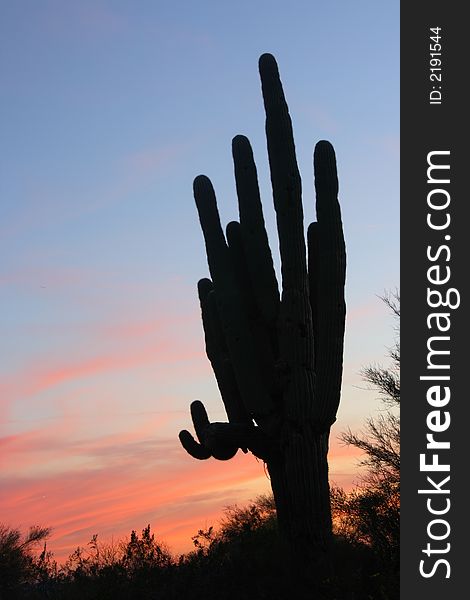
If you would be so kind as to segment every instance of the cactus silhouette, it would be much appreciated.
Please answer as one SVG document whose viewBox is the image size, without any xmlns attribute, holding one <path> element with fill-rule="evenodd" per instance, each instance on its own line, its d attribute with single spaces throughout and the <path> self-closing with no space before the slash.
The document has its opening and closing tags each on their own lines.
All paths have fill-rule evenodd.
<svg viewBox="0 0 470 600">
<path fill-rule="evenodd" d="M 197 459 L 231 459 L 238 450 L 249 451 L 266 462 L 275 499 L 280 533 L 288 543 L 297 561 L 319 565 L 327 557 L 331 531 L 327 454 L 330 427 L 335 420 L 340 397 L 345 313 L 344 291 L 346 258 L 339 204 L 335 154 L 330 142 L 322 141 L 315 146 L 314 161 L 317 221 L 309 225 L 305 244 L 300 173 L 297 166 L 291 121 L 274 57 L 265 53 L 260 59 L 259 65 L 266 116 L 266 134 L 281 261 L 282 291 L 280 296 L 265 227 L 253 154 L 247 137 L 235 136 L 232 147 L 239 208 L 239 222 L 228 223 L 225 237 L 221 227 L 214 190 L 208 177 L 200 176 L 194 180 L 194 195 L 204 236 L 211 280 L 202 278 L 198 285 L 207 355 L 212 365 L 228 418 L 228 423 L 211 423 L 201 401 L 191 403 L 191 414 L 198 441 L 187 431 L 180 432 L 180 440 L 187 452 Z"/>
</svg>

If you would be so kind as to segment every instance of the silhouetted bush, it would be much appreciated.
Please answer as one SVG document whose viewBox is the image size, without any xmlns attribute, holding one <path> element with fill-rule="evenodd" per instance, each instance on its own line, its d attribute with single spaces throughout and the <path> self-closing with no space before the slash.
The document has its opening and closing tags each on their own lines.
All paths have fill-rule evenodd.
<svg viewBox="0 0 470 600">
<path fill-rule="evenodd" d="M 391 363 L 387 368 L 380 365 L 368 366 L 362 370 L 363 379 L 369 384 L 370 388 L 378 392 L 380 400 L 385 406 L 385 410 L 376 417 L 367 419 L 365 430 L 360 433 L 354 433 L 349 430 L 340 436 L 345 443 L 356 447 L 364 452 L 360 465 L 365 467 L 360 485 L 354 490 L 348 493 L 340 488 L 334 488 L 330 490 L 331 503 L 335 532 L 353 545 L 366 544 L 373 552 L 380 578 L 389 598 L 398 598 L 399 594 L 400 497 L 400 418 L 398 410 L 400 405 L 400 348 L 399 339 L 400 297 L 398 291 L 386 294 L 382 299 L 398 322 L 395 328 L 397 336 L 388 353 Z"/>
<path fill-rule="evenodd" d="M 0 524 L 0 600 L 14 599 L 21 596 L 27 586 L 40 584 L 46 575 L 54 573 L 52 564 L 49 564 L 50 553 L 47 553 L 45 545 L 43 552 L 37 557 L 34 549 L 41 543 L 50 535 L 50 529 L 37 526 L 31 527 L 24 536 L 19 529 Z"/>
<path fill-rule="evenodd" d="M 77 548 L 59 568 L 45 550 L 36 558 L 30 554 L 28 559 L 17 567 L 15 595 L 4 595 L 2 599 L 61 600 L 216 600 L 288 600 L 297 598 L 296 592 L 287 581 L 285 567 L 287 560 L 286 551 L 278 536 L 273 496 L 259 496 L 245 507 L 232 506 L 227 508 L 218 530 L 211 527 L 199 530 L 193 537 L 194 550 L 178 557 L 172 556 L 164 544 L 156 539 L 148 525 L 140 535 L 133 531 L 129 539 L 110 543 L 101 542 L 95 534 L 85 548 Z M 335 560 L 335 574 L 323 582 L 315 598 L 329 600 L 392 600 L 386 589 L 390 584 L 380 567 L 373 549 L 356 536 L 336 535 L 333 542 L 333 556 Z"/>
</svg>

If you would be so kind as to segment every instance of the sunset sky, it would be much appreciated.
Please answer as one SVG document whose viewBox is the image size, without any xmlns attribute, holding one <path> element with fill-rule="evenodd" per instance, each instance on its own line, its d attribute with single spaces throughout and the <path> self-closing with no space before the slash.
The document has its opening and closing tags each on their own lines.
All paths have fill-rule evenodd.
<svg viewBox="0 0 470 600">
<path fill-rule="evenodd" d="M 314 220 L 312 154 L 315 141 L 328 138 L 336 148 L 340 181 L 340 198 L 348 253 L 347 296 L 348 309 L 342 401 L 331 439 L 330 470 L 332 482 L 349 487 L 358 479 L 357 454 L 339 444 L 337 437 L 347 426 L 357 430 L 378 409 L 377 394 L 365 390 L 358 371 L 365 365 L 386 361 L 387 347 L 393 344 L 392 320 L 378 295 L 399 285 L 399 2 L 364 1 L 219 1 L 81 0 L 77 2 L 21 0 L 2 3 L 0 10 L 0 311 L 0 522 L 23 528 L 36 524 L 53 527 L 49 548 L 61 559 L 96 533 L 104 540 L 121 537 L 148 525 L 177 552 L 191 549 L 191 537 L 199 528 L 216 524 L 224 506 L 245 501 L 271 489 L 261 462 L 240 453 L 229 463 L 193 460 L 179 445 L 178 430 L 191 427 L 188 404 L 197 398 L 205 402 L 212 420 L 226 419 L 205 350 L 196 289 L 197 280 L 208 275 L 203 240 L 192 195 L 192 179 L 201 172 L 213 179 L 223 223 L 238 217 L 230 147 L 232 136 L 241 133 L 251 138 L 258 169 L 266 219 L 275 260 L 278 255 L 264 131 L 264 116 L 257 63 L 261 53 L 272 52 L 277 58 L 293 122 L 299 166 L 302 175 L 306 222 Z"/>
</svg>

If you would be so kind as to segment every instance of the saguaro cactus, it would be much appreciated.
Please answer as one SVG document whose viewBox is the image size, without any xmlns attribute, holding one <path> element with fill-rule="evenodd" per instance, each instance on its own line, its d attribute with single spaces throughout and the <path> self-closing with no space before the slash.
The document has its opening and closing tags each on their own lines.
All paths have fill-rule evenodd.
<svg viewBox="0 0 470 600">
<path fill-rule="evenodd" d="M 296 558 L 318 564 L 327 552 L 331 533 L 327 454 L 330 427 L 335 420 L 340 397 L 345 312 L 344 291 L 346 259 L 339 204 L 337 198 L 338 186 L 334 151 L 330 143 L 322 141 L 315 146 L 314 163 L 317 221 L 308 226 L 308 252 L 305 245 L 300 177 L 296 160 L 292 126 L 275 59 L 267 53 L 260 58 L 259 65 L 266 116 L 266 133 L 281 260 L 282 292 L 280 297 L 264 222 L 254 160 L 248 139 L 240 135 L 233 139 L 233 155 L 240 220 L 228 224 L 225 237 L 221 226 L 212 184 L 206 176 L 198 176 L 194 182 L 194 193 L 205 241 L 211 280 L 202 278 L 198 286 L 207 353 L 215 374 L 228 417 L 228 423 L 211 423 L 201 401 L 191 403 L 191 414 L 198 441 L 187 431 L 180 432 L 180 440 L 187 452 L 197 459 L 231 459 L 239 449 L 251 452 L 266 462 L 276 503 L 280 532 L 290 545 Z"/>
</svg>

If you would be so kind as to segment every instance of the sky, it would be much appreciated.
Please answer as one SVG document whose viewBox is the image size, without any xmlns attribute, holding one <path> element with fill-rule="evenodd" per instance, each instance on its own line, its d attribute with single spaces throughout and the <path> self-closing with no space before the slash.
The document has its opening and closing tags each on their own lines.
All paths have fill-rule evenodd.
<svg viewBox="0 0 470 600">
<path fill-rule="evenodd" d="M 358 453 L 341 445 L 338 435 L 348 427 L 356 431 L 380 408 L 375 392 L 366 390 L 359 371 L 368 364 L 387 363 L 387 348 L 393 344 L 393 320 L 378 296 L 399 285 L 399 3 L 368 1 L 207 1 L 83 0 L 79 2 L 19 0 L 0 3 L 0 311 L 0 513 L 3 523 L 24 529 L 36 524 L 54 528 L 48 547 L 61 559 L 97 534 L 104 540 L 116 539 L 150 526 L 176 552 L 191 550 L 191 537 L 202 527 L 216 524 L 225 506 L 244 503 L 271 488 L 262 463 L 240 452 L 230 463 L 194 460 L 180 447 L 177 435 L 181 428 L 191 428 L 189 402 L 202 399 L 213 421 L 226 418 L 206 354 L 195 283 L 208 274 L 203 240 L 192 195 L 192 181 L 200 172 L 212 178 L 223 223 L 238 218 L 230 141 L 237 134 L 248 135 L 254 150 L 268 231 L 277 268 L 279 261 L 264 131 L 264 116 L 257 62 L 263 51 L 276 55 L 292 118 L 303 191 L 305 223 L 314 220 L 312 152 L 316 141 L 328 138 L 336 148 L 348 262 L 346 296 L 348 308 L 342 400 L 331 437 L 330 480 L 349 489 L 358 479 Z"/>
</svg>

